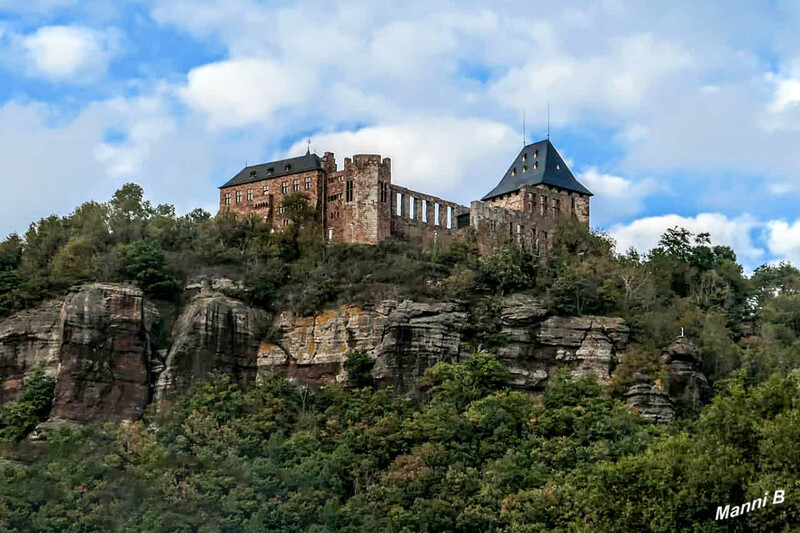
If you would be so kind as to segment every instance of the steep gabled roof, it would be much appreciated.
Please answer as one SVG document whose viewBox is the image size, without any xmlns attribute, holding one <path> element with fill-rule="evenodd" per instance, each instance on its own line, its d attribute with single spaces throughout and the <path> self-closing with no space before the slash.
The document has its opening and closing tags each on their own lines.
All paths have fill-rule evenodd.
<svg viewBox="0 0 800 533">
<path fill-rule="evenodd" d="M 234 177 L 220 187 L 220 189 L 228 187 L 250 183 L 266 179 L 270 179 L 278 177 L 282 177 L 303 172 L 322 169 L 321 160 L 316 154 L 308 153 L 302 156 L 245 167 Z"/>
<path fill-rule="evenodd" d="M 499 196 L 517 191 L 523 186 L 529 186 L 544 184 L 590 196 L 594 195 L 576 179 L 549 139 L 537 142 L 524 147 L 496 187 L 481 199 L 486 200 Z"/>
</svg>

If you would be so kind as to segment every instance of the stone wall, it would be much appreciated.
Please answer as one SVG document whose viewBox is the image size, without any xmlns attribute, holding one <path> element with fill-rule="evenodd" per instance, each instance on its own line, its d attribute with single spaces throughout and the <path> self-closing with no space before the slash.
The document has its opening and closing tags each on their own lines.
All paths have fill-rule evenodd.
<svg viewBox="0 0 800 533">
<path fill-rule="evenodd" d="M 452 237 L 459 229 L 464 229 L 465 224 L 459 225 L 459 215 L 469 215 L 470 211 L 468 207 L 436 197 L 394 185 L 391 188 L 391 228 L 392 234 L 408 238 L 418 238 L 427 243 L 432 243 L 435 239 Z"/>
<path fill-rule="evenodd" d="M 326 239 L 330 242 L 377 244 L 390 236 L 390 216 L 391 202 L 389 196 L 391 181 L 391 160 L 377 155 L 355 155 L 352 159 L 346 158 L 343 170 L 328 172 L 326 181 L 327 191 L 324 201 L 324 219 Z"/>
</svg>

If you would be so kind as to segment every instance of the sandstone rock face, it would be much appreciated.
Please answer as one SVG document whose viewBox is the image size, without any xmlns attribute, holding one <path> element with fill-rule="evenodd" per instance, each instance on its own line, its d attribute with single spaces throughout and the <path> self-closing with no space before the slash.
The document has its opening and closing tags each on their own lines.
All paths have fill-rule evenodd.
<svg viewBox="0 0 800 533">
<path fill-rule="evenodd" d="M 191 300 L 180 316 L 172 332 L 172 346 L 167 355 L 164 369 L 159 376 L 156 388 L 156 397 L 159 402 L 165 401 L 175 394 L 187 390 L 192 381 L 204 379 L 212 372 L 227 374 L 240 384 L 246 386 L 256 378 L 256 358 L 259 346 L 259 327 L 267 322 L 264 311 L 253 309 L 241 302 L 214 291 L 204 291 Z"/>
<path fill-rule="evenodd" d="M 155 307 L 144 300 L 142 291 L 137 288 L 110 284 L 95 283 L 75 288 L 67 297 L 61 309 L 61 332 L 60 364 L 56 377 L 55 399 L 52 413 L 53 417 L 81 422 L 133 420 L 140 417 L 149 400 L 149 363 L 151 352 L 149 330 L 159 315 Z"/>
<path fill-rule="evenodd" d="M 259 351 L 258 362 L 259 372 L 285 371 L 289 377 L 316 387 L 332 382 L 347 379 L 343 366 L 349 350 L 360 349 L 376 360 L 372 375 L 377 381 L 404 391 L 413 389 L 426 369 L 441 361 L 454 361 L 458 359 L 461 334 L 466 324 L 467 314 L 458 304 L 450 303 L 427 304 L 423 303 L 384 301 L 372 308 L 346 306 L 311 317 L 298 317 L 291 313 L 281 313 L 275 321 L 282 340 L 275 343 L 263 343 Z"/>
<path fill-rule="evenodd" d="M 73 288 L 64 300 L 47 302 L 38 308 L 19 313 L 0 323 L 0 379 L 2 386 L 0 401 L 13 400 L 25 375 L 36 370 L 41 370 L 57 379 L 52 413 L 53 417 L 70 421 L 115 421 L 139 418 L 149 399 L 150 328 L 158 316 L 157 310 L 145 301 L 139 289 L 124 285 L 95 283 Z"/>
<path fill-rule="evenodd" d="M 624 394 L 626 404 L 634 410 L 640 413 L 643 418 L 650 421 L 658 423 L 668 423 L 675 419 L 675 405 L 667 392 L 658 389 L 649 383 L 649 378 L 639 373 L 634 376 L 634 385 Z"/>
<path fill-rule="evenodd" d="M 577 317 L 554 316 L 546 318 L 546 308 L 540 300 L 529 296 L 515 295 L 504 300 L 501 309 L 502 333 L 508 342 L 499 349 L 499 356 L 511 373 L 513 386 L 528 390 L 537 390 L 543 388 L 545 383 L 560 368 L 569 368 L 573 376 L 580 377 L 593 373 L 602 379 L 609 379 L 619 356 L 626 348 L 629 341 L 630 330 L 621 318 L 585 316 Z"/>
<path fill-rule="evenodd" d="M 0 403 L 17 398 L 23 379 L 28 373 L 39 370 L 51 376 L 56 376 L 60 357 L 61 337 L 61 301 L 54 300 L 45 303 L 38 308 L 24 311 L 14 315 L 0 322 Z"/>
<path fill-rule="evenodd" d="M 708 401 L 711 395 L 711 389 L 707 379 L 701 370 L 701 362 L 697 347 L 685 337 L 679 337 L 664 351 L 661 357 L 661 362 L 667 372 L 664 389 L 677 401 L 695 405 L 699 403 Z"/>
</svg>

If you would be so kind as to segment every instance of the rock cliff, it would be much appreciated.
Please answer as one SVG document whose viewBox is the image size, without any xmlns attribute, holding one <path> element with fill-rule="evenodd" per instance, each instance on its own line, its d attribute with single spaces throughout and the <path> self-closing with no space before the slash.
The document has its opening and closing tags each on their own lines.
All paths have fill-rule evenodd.
<svg viewBox="0 0 800 533">
<path fill-rule="evenodd" d="M 56 378 L 52 420 L 70 422 L 137 420 L 153 398 L 164 408 L 175 394 L 186 391 L 193 380 L 205 379 L 212 372 L 226 374 L 245 387 L 262 375 L 277 372 L 315 388 L 347 378 L 344 364 L 350 351 L 359 348 L 375 361 L 372 374 L 377 383 L 415 394 L 422 374 L 439 361 L 453 362 L 469 355 L 472 331 L 465 302 L 433 303 L 382 301 L 370 306 L 344 306 L 305 318 L 286 311 L 273 318 L 270 329 L 267 314 L 221 293 L 209 282 L 192 288 L 191 296 L 172 329 L 170 350 L 155 354 L 149 334 L 159 314 L 138 289 L 124 285 L 94 283 L 73 288 L 62 301 L 51 301 L 0 322 L 0 402 L 15 399 L 26 374 L 38 369 Z M 630 331 L 622 319 L 590 316 L 574 317 L 551 316 L 541 300 L 525 295 L 512 295 L 499 302 L 495 335 L 502 340 L 497 356 L 512 374 L 511 386 L 527 391 L 540 391 L 557 370 L 567 368 L 575 377 L 591 374 L 608 381 L 629 342 Z M 629 391 L 627 402 L 653 420 L 662 421 L 671 417 L 672 401 L 705 401 L 709 391 L 708 382 L 700 371 L 696 348 L 680 338 L 664 352 L 662 360 L 667 376 L 663 392 L 642 381 Z"/>
<path fill-rule="evenodd" d="M 47 302 L 37 309 L 23 312 L 0 323 L 0 377 L 5 399 L 9 399 L 20 386 L 22 378 L 31 371 L 40 370 L 56 378 L 55 394 L 52 417 L 80 422 L 93 421 L 115 421 L 139 418 L 150 398 L 148 393 L 150 350 L 149 331 L 158 314 L 156 308 L 145 301 L 139 289 L 127 286 L 95 283 L 73 288 L 62 302 Z"/>
<path fill-rule="evenodd" d="M 192 381 L 204 379 L 212 372 L 226 374 L 232 377 L 234 381 L 246 386 L 256 378 L 256 362 L 262 326 L 266 324 L 267 317 L 263 311 L 253 309 L 241 302 L 207 288 L 192 299 L 181 314 L 172 332 L 172 346 L 166 358 L 165 367 L 158 378 L 155 392 L 158 403 L 166 401 L 176 393 L 187 390 Z"/>
</svg>

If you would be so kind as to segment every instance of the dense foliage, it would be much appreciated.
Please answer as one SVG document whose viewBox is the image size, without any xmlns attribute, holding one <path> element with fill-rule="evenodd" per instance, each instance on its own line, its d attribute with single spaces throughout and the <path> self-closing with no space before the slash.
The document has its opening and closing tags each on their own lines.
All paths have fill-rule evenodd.
<svg viewBox="0 0 800 533">
<path fill-rule="evenodd" d="M 355 350 L 346 363 L 350 382 L 313 393 L 275 376 L 244 392 L 223 376 L 196 387 L 168 413 L 148 412 L 143 422 L 49 433 L 47 444 L 22 439 L 48 414 L 54 382 L 41 374 L 28 377 L 17 400 L 0 406 L 0 434 L 5 456 L 24 460 L 24 465 L 0 459 L 0 531 L 245 531 L 461 531 L 533 532 L 646 531 L 796 531 L 800 526 L 798 437 L 800 426 L 800 271 L 788 264 L 764 265 L 747 278 L 730 247 L 711 245 L 710 236 L 671 228 L 649 254 L 616 250 L 612 239 L 570 220 L 561 223 L 548 255 L 501 242 L 493 253 L 481 255 L 470 232 L 426 248 L 413 239 L 387 241 L 377 246 L 323 245 L 317 215 L 301 194 L 284 200 L 292 225 L 277 233 L 259 218 L 196 211 L 179 217 L 170 205 L 152 206 L 136 184 L 123 186 L 108 203 L 85 203 L 68 216 L 45 218 L 0 243 L 0 317 L 60 295 L 72 284 L 94 281 L 134 282 L 161 306 L 163 320 L 173 320 L 182 304 L 182 285 L 201 277 L 232 278 L 232 295 L 272 312 L 288 308 L 306 315 L 335 304 L 369 302 L 385 298 L 427 300 L 453 298 L 467 301 L 470 314 L 467 348 L 476 354 L 458 364 L 441 364 L 426 372 L 424 400 L 414 402 L 372 385 L 370 357 Z M 636 343 L 616 369 L 613 386 L 559 376 L 539 398 L 508 389 L 508 375 L 491 353 L 506 341 L 498 331 L 500 300 L 514 291 L 538 295 L 553 313 L 621 316 L 631 325 Z M 682 330 L 699 346 L 704 371 L 716 389 L 713 403 L 667 426 L 653 426 L 629 411 L 620 400 L 637 370 L 657 377 L 661 350 Z M 787 502 L 733 520 L 713 521 L 717 505 L 738 505 L 775 490 L 787 490 Z M 169 323 L 155 326 L 168 344 Z"/>
<path fill-rule="evenodd" d="M 800 432 L 800 372 L 776 375 L 757 386 L 748 386 L 743 374 L 735 376 L 697 421 L 687 426 L 654 427 L 628 411 L 605 387 L 588 380 L 556 379 L 541 398 L 506 389 L 506 373 L 491 355 L 477 354 L 462 364 L 441 364 L 428 372 L 431 399 L 420 405 L 381 389 L 333 387 L 313 394 L 279 378 L 267 379 L 244 393 L 224 377 L 197 387 L 169 413 L 129 425 L 50 434 L 48 447 L 25 467 L 7 467 L 0 472 L 0 528 L 4 531 L 257 532 L 327 532 L 342 531 L 433 532 L 756 531 L 796 531 L 800 524 L 800 503 L 793 497 L 800 482 L 796 442 Z M 788 491 L 785 504 L 755 511 L 736 520 L 714 521 L 716 505 L 744 503 L 776 489 Z"/>
</svg>

